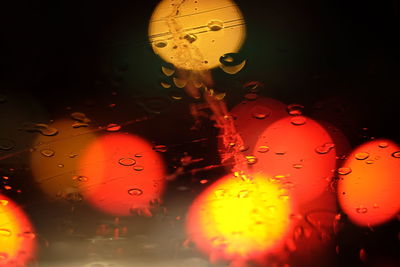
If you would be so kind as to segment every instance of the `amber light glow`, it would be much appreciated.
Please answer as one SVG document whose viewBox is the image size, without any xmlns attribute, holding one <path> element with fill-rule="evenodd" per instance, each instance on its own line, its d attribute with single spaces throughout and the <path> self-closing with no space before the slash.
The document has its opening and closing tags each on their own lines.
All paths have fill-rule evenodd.
<svg viewBox="0 0 400 267">
<path fill-rule="evenodd" d="M 187 229 L 189 238 L 194 241 L 200 250 L 209 255 L 212 261 L 223 259 L 232 261 L 243 260 L 256 260 L 279 248 L 291 226 L 289 216 L 291 212 L 291 203 L 285 191 L 276 184 L 269 181 L 265 176 L 254 176 L 252 180 L 229 175 L 222 178 L 204 191 L 194 202 L 189 211 L 187 221 Z"/>
<path fill-rule="evenodd" d="M 32 260 L 35 255 L 36 245 L 36 236 L 33 227 L 25 213 L 10 199 L 0 194 L 0 266 L 25 266 L 29 260 Z"/>
<path fill-rule="evenodd" d="M 159 202 L 165 185 L 164 165 L 160 156 L 152 148 L 151 144 L 138 136 L 127 134 L 108 134 L 97 139 L 87 147 L 83 156 L 79 163 L 79 176 L 81 179 L 79 186 L 82 192 L 83 198 L 97 208 L 107 213 L 115 215 L 128 215 L 135 213 L 151 216 L 151 210 L 152 204 Z"/>
<path fill-rule="evenodd" d="M 154 11 L 149 24 L 149 38 L 155 53 L 159 55 L 162 59 L 175 65 L 178 69 L 197 70 L 201 70 L 210 69 L 220 65 L 219 58 L 226 53 L 230 53 L 237 52 L 242 44 L 245 37 L 245 31 L 244 20 L 239 9 L 232 0 L 163 0 L 158 5 Z"/>
<path fill-rule="evenodd" d="M 392 141 L 382 139 L 368 142 L 356 148 L 350 155 L 342 167 L 338 170 L 339 174 L 338 193 L 339 202 L 343 210 L 349 217 L 351 221 L 360 226 L 372 226 L 384 223 L 394 217 L 400 211 L 400 181 L 399 177 L 400 169 L 400 147 Z"/>
</svg>

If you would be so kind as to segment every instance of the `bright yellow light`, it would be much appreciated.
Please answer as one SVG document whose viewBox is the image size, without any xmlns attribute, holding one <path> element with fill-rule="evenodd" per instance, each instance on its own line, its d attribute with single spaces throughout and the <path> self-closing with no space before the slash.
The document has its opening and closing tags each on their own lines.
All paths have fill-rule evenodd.
<svg viewBox="0 0 400 267">
<path fill-rule="evenodd" d="M 240 11 L 236 4 L 231 0 L 162 0 L 154 11 L 149 24 L 149 38 L 154 52 L 166 61 L 174 64 L 177 68 L 191 70 L 204 70 L 213 68 L 220 65 L 219 58 L 225 54 L 237 52 L 241 46 L 245 37 L 245 29 L 244 20 Z"/>
<path fill-rule="evenodd" d="M 195 201 L 189 212 L 188 219 L 188 230 L 189 236 L 201 250 L 211 255 L 217 253 L 219 258 L 231 260 L 242 259 L 254 259 L 279 247 L 290 229 L 290 219 L 291 207 L 287 193 L 276 184 L 268 181 L 264 176 L 256 176 L 251 180 L 243 180 L 237 177 L 226 176 L 210 187 Z"/>
</svg>

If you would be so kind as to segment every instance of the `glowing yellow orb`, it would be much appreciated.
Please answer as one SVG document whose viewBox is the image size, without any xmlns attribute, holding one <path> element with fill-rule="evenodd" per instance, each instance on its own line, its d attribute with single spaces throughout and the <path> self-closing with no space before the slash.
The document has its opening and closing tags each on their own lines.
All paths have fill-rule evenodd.
<svg viewBox="0 0 400 267">
<path fill-rule="evenodd" d="M 237 52 L 241 46 L 245 37 L 245 28 L 243 16 L 235 3 L 230 0 L 163 0 L 158 5 L 154 11 L 149 24 L 149 38 L 154 52 L 166 61 L 174 64 L 177 68 L 191 70 L 201 70 L 210 69 L 220 65 L 219 58 L 225 54 Z"/>
<path fill-rule="evenodd" d="M 280 247 L 291 227 L 290 218 L 291 206 L 287 193 L 276 184 L 270 181 L 264 176 L 254 176 L 252 180 L 245 180 L 230 175 L 224 177 L 210 187 L 196 199 L 191 208 L 188 215 L 187 227 L 189 236 L 202 251 L 215 257 L 228 260 L 247 259 L 255 259 L 271 251 Z"/>
</svg>

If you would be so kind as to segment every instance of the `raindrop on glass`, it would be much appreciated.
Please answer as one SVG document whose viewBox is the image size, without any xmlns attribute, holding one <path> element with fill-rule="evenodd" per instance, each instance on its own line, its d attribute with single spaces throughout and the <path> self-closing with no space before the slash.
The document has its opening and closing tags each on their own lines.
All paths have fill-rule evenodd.
<svg viewBox="0 0 400 267">
<path fill-rule="evenodd" d="M 238 194 L 238 198 L 247 198 L 249 194 L 249 191 L 247 190 L 241 190 Z"/>
<path fill-rule="evenodd" d="M 136 162 L 136 160 L 132 158 L 122 158 L 120 159 L 119 159 L 118 163 L 123 166 L 131 166 L 135 164 Z"/>
<path fill-rule="evenodd" d="M 257 163 L 258 160 L 257 157 L 253 156 L 246 156 L 246 158 L 247 164 L 252 165 L 256 163 Z"/>
<path fill-rule="evenodd" d="M 170 84 L 165 82 L 161 82 L 160 84 L 163 88 L 167 88 L 166 89 L 171 87 L 171 85 Z"/>
<path fill-rule="evenodd" d="M 197 36 L 194 34 L 186 34 L 183 38 L 189 42 L 190 43 L 192 43 L 196 41 L 197 40 Z"/>
<path fill-rule="evenodd" d="M 79 112 L 74 112 L 70 114 L 71 118 L 80 122 L 85 123 L 89 123 L 90 121 L 90 120 L 86 115 L 86 114 Z"/>
<path fill-rule="evenodd" d="M 171 76 L 176 72 L 174 71 L 176 70 L 172 69 L 162 66 L 162 72 L 167 76 Z"/>
<path fill-rule="evenodd" d="M 305 107 L 299 104 L 291 104 L 287 106 L 287 111 L 290 115 L 295 116 L 302 115 L 302 112 L 304 108 Z"/>
<path fill-rule="evenodd" d="M 293 168 L 297 169 L 301 169 L 303 166 L 302 164 L 293 164 Z"/>
<path fill-rule="evenodd" d="M 335 144 L 331 143 L 325 143 L 325 144 L 316 148 L 315 151 L 319 154 L 325 154 L 331 151 L 335 146 Z"/>
<path fill-rule="evenodd" d="M 88 178 L 86 176 L 76 175 L 72 177 L 73 182 L 74 181 L 81 182 L 87 182 L 88 180 Z"/>
<path fill-rule="evenodd" d="M 115 132 L 120 130 L 121 128 L 121 126 L 117 124 L 111 123 L 112 124 L 108 124 L 106 128 L 107 131 L 111 132 Z"/>
<path fill-rule="evenodd" d="M 12 234 L 10 230 L 2 228 L 1 230 L 0 228 L 0 237 L 10 237 Z"/>
<path fill-rule="evenodd" d="M 168 147 L 167 149 L 167 146 L 163 145 L 157 145 L 153 147 L 153 150 L 157 152 L 163 153 L 167 151 Z"/>
<path fill-rule="evenodd" d="M 223 22 L 218 20 L 214 20 L 210 21 L 207 25 L 207 27 L 208 27 L 210 31 L 218 31 L 222 29 L 223 27 Z"/>
<path fill-rule="evenodd" d="M 378 146 L 381 148 L 387 148 L 389 144 L 386 142 L 380 142 Z"/>
<path fill-rule="evenodd" d="M 15 145 L 14 141 L 10 140 L 11 139 L 6 139 L 0 138 L 0 150 L 10 150 L 15 147 Z"/>
<path fill-rule="evenodd" d="M 49 157 L 51 157 L 55 155 L 55 152 L 53 150 L 49 149 L 44 149 L 39 152 L 44 156 Z"/>
<path fill-rule="evenodd" d="M 141 189 L 137 188 L 133 188 L 128 190 L 128 194 L 134 196 L 139 196 L 143 194 L 143 191 Z"/>
<path fill-rule="evenodd" d="M 355 158 L 358 160 L 364 160 L 368 158 L 369 157 L 369 153 L 365 152 L 360 152 L 356 154 L 355 153 Z"/>
<path fill-rule="evenodd" d="M 261 153 L 265 153 L 269 151 L 271 149 L 267 146 L 260 146 L 259 148 L 258 146 L 257 152 Z"/>
<path fill-rule="evenodd" d="M 338 169 L 338 173 L 342 175 L 346 175 L 350 173 L 351 173 L 352 169 L 351 171 L 351 168 L 347 167 L 342 167 Z"/>
<path fill-rule="evenodd" d="M 400 158 L 400 151 L 395 151 L 397 152 L 392 153 L 392 157 L 396 158 Z"/>
<path fill-rule="evenodd" d="M 143 171 L 144 169 L 144 167 L 139 165 L 135 166 L 132 168 L 136 171 Z"/>
<path fill-rule="evenodd" d="M 306 122 L 306 118 L 302 116 L 296 116 L 292 118 L 291 121 L 292 124 L 297 126 L 304 125 Z"/>
<path fill-rule="evenodd" d="M 159 48 L 163 48 L 167 46 L 167 42 L 165 41 L 158 41 L 154 42 L 154 45 Z"/>
<path fill-rule="evenodd" d="M 184 88 L 186 86 L 187 82 L 186 80 L 174 77 L 173 80 L 174 83 L 176 87 L 180 88 Z"/>
<path fill-rule="evenodd" d="M 361 207 L 356 208 L 356 212 L 362 214 L 367 213 L 368 209 L 366 207 L 360 206 Z"/>
</svg>

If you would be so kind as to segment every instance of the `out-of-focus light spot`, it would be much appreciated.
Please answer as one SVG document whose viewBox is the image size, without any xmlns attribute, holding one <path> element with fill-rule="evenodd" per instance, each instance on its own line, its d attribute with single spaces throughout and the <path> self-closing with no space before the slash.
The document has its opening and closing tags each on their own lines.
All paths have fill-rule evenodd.
<svg viewBox="0 0 400 267">
<path fill-rule="evenodd" d="M 398 145 L 389 140 L 375 140 L 363 144 L 355 149 L 348 158 L 344 164 L 346 167 L 351 168 L 351 173 L 341 173 L 338 185 L 338 192 L 339 202 L 344 212 L 348 215 L 350 220 L 354 223 L 361 226 L 372 226 L 384 223 L 394 217 L 400 211 L 400 181 L 398 178 L 400 171 L 399 159 L 392 157 L 392 153 L 400 149 Z M 363 160 L 368 153 L 368 159 L 374 159 L 373 164 L 368 164 L 367 160 Z M 361 159 L 359 155 L 363 155 Z M 386 145 L 382 146 L 383 142 Z"/>
<path fill-rule="evenodd" d="M 143 139 L 137 136 L 125 134 L 112 133 L 98 138 L 87 147 L 79 162 L 79 174 L 88 178 L 87 182 L 78 184 L 84 199 L 90 203 L 95 207 L 109 214 L 126 216 L 135 213 L 151 216 L 151 208 L 153 204 L 160 202 L 160 198 L 164 188 L 164 165 L 161 158 L 157 152 L 152 149 L 152 145 Z"/>
<path fill-rule="evenodd" d="M 245 35 L 245 28 L 243 16 L 235 3 L 231 0 L 201 0 L 197 1 L 191 0 L 184 1 L 178 0 L 163 0 L 158 4 L 153 13 L 149 25 L 149 39 L 152 45 L 153 51 L 166 61 L 173 64 L 179 69 L 194 70 L 202 70 L 214 68 L 220 64 L 219 60 L 222 55 L 238 51 L 244 41 Z"/>
<path fill-rule="evenodd" d="M 236 129 L 243 139 L 248 148 L 249 154 L 253 151 L 259 135 L 270 125 L 274 122 L 286 116 L 286 105 L 276 100 L 269 98 L 261 97 L 253 101 L 244 101 L 234 107 L 231 111 L 232 116 L 235 118 L 234 122 Z M 259 153 L 264 153 L 270 150 L 267 146 L 259 146 Z M 261 119 L 261 114 L 265 115 L 265 118 Z M 254 153 L 256 156 L 258 153 Z"/>
<path fill-rule="evenodd" d="M 330 145 L 326 153 L 317 153 L 315 149 L 323 145 L 332 144 L 333 140 L 326 130 L 315 121 L 309 118 L 305 124 L 301 125 L 292 125 L 292 119 L 299 116 L 290 116 L 282 119 L 268 126 L 259 137 L 254 150 L 253 154 L 257 155 L 258 162 L 252 166 L 254 171 L 258 172 L 271 174 L 273 177 L 284 176 L 277 182 L 282 184 L 290 181 L 293 185 L 289 191 L 290 195 L 294 198 L 294 202 L 298 205 L 313 199 L 323 192 L 329 183 L 328 177 L 332 177 L 336 164 L 336 152 L 334 146 Z M 261 146 L 266 146 L 273 152 L 259 153 L 258 151 Z"/>
<path fill-rule="evenodd" d="M 17 204 L 0 193 L 0 266 L 24 266 L 35 256 L 36 248 L 36 237 L 34 229 L 28 218 L 23 211 L 19 208 Z"/>
<path fill-rule="evenodd" d="M 267 177 L 256 175 L 251 179 L 243 180 L 232 175 L 227 175 L 206 189 L 194 202 L 189 210 L 187 224 L 187 231 L 190 239 L 194 241 L 199 249 L 210 256 L 212 260 L 222 259 L 232 261 L 253 259 L 257 259 L 280 248 L 291 227 L 290 215 L 291 211 L 291 201 L 281 197 L 286 192 L 277 185 L 268 181 Z"/>
<path fill-rule="evenodd" d="M 54 122 L 51 126 L 59 130 L 57 136 L 49 137 L 38 134 L 33 144 L 33 151 L 31 152 L 30 161 L 32 173 L 35 180 L 43 191 L 51 198 L 60 197 L 65 198 L 68 194 L 78 191 L 77 182 L 85 182 L 73 178 L 77 175 L 78 161 L 85 147 L 94 140 L 95 136 L 91 128 L 76 128 L 72 127 L 73 119 L 62 119 Z M 87 117 L 79 117 L 75 114 L 77 118 L 83 119 Z"/>
</svg>

